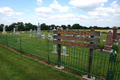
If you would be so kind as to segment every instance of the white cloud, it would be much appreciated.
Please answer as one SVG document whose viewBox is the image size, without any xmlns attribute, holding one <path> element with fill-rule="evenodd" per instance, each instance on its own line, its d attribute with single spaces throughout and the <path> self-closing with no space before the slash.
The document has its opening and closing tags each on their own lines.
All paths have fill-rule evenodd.
<svg viewBox="0 0 120 80">
<path fill-rule="evenodd" d="M 59 4 L 58 3 L 56 0 L 53 1 L 55 2 L 49 5 L 51 9 L 52 8 L 54 11 L 63 12 L 67 12 L 69 9 L 69 7 L 65 6 L 63 7 Z"/>
<path fill-rule="evenodd" d="M 14 16 L 23 14 L 25 13 L 19 12 L 14 12 L 13 9 L 12 9 L 8 7 L 0 7 L 0 13 L 5 14 L 7 16 Z"/>
<path fill-rule="evenodd" d="M 86 15 L 79 15 L 78 17 L 85 19 L 88 18 Z"/>
<path fill-rule="evenodd" d="M 38 13 L 44 13 L 49 14 L 53 12 L 53 10 L 51 8 L 47 7 L 38 7 L 40 8 L 36 8 L 35 11 Z"/>
<path fill-rule="evenodd" d="M 13 11 L 14 10 L 8 7 L 0 7 L 0 13 L 4 13 Z"/>
<path fill-rule="evenodd" d="M 76 8 L 84 10 L 93 10 L 97 8 L 98 7 L 100 7 L 104 5 L 104 3 L 108 1 L 109 0 L 70 0 L 69 4 L 75 7 Z"/>
<path fill-rule="evenodd" d="M 103 21 L 103 19 L 99 19 L 96 21 Z"/>
<path fill-rule="evenodd" d="M 37 4 L 40 5 L 42 4 L 42 0 L 37 0 Z"/>
</svg>

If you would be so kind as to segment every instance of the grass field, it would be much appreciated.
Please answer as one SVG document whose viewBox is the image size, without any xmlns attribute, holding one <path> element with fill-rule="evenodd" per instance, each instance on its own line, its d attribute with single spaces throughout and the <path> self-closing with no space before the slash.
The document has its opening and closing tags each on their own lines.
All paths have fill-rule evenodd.
<svg viewBox="0 0 120 80">
<path fill-rule="evenodd" d="M 28 37 L 31 35 L 29 34 L 35 34 L 36 36 L 36 33 L 32 33 L 26 32 L 25 33 L 21 33 L 20 35 L 7 34 L 7 42 L 8 45 L 19 50 L 20 50 L 20 43 L 18 42 L 18 38 L 19 40 L 21 36 L 21 44 L 22 52 L 23 50 L 26 55 L 26 53 L 28 54 L 32 54 L 30 55 L 36 56 L 42 59 L 48 60 L 48 55 L 49 57 L 49 59 L 51 63 L 58 64 L 58 57 L 57 59 L 58 55 L 56 54 L 51 52 L 53 49 L 53 45 L 56 45 L 54 44 L 50 41 L 49 42 L 49 47 L 48 44 L 48 35 L 49 33 L 47 32 L 45 37 L 47 38 L 43 39 L 45 40 L 36 38 L 30 37 L 32 38 Z M 87 73 L 88 71 L 89 54 L 89 49 L 85 48 L 76 47 L 72 47 L 66 46 L 67 48 L 67 54 L 71 55 L 69 56 L 61 56 L 61 65 L 66 66 L 64 67 L 75 73 L 79 75 L 83 75 L 83 73 Z M 98 77 L 102 76 L 103 77 L 105 78 L 107 74 L 108 67 L 110 55 L 105 53 L 104 53 L 94 50 L 93 53 L 93 68 L 92 72 L 93 76 Z M 106 39 L 107 35 L 106 33 L 102 33 L 102 35 L 100 36 L 95 36 L 96 38 L 100 38 L 100 43 L 96 43 L 101 46 L 100 47 L 104 48 L 104 46 L 106 42 L 107 41 L 103 41 L 103 39 Z M 6 40 L 5 38 L 1 38 L 0 41 L 1 42 L 5 44 L 6 44 Z M 120 60 L 120 50 L 118 50 L 117 58 L 119 58 Z M 118 70 L 120 70 L 120 65 L 118 65 Z M 44 32 L 46 31 L 42 31 L 42 35 Z M 117 42 L 120 44 L 120 41 Z M 120 48 L 120 45 L 117 47 Z M 51 33 L 50 33 L 51 35 L 53 34 Z M 6 35 L 4 35 L 2 36 L 6 36 Z M 63 51 L 62 49 L 61 52 Z"/>
<path fill-rule="evenodd" d="M 50 66 L 49 66 L 37 61 L 30 58 L 25 57 L 9 50 L 7 48 L 0 46 L 0 51 L 1 49 L 0 54 L 0 80 L 82 80 L 79 78 L 75 77 L 75 76 L 68 73 L 65 73 L 60 71 L 56 69 L 54 69 Z"/>
</svg>

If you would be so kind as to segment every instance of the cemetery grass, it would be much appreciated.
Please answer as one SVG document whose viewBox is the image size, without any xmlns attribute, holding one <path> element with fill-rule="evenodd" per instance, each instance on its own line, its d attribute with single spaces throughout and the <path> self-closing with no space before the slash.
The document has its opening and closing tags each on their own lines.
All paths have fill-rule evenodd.
<svg viewBox="0 0 120 80">
<path fill-rule="evenodd" d="M 54 69 L 50 66 L 44 64 L 33 59 L 29 58 L 26 57 L 18 54 L 2 46 L 0 46 L 0 51 L 1 49 L 0 54 L 0 80 L 49 80 L 47 79 L 52 80 L 81 80 L 80 78 L 76 77 L 75 76 L 68 73 L 65 73 L 60 71 L 56 69 Z"/>
<path fill-rule="evenodd" d="M 56 45 L 54 44 L 50 41 L 49 42 L 49 47 L 47 44 L 48 44 L 48 34 L 50 33 L 46 33 L 45 40 L 31 37 L 32 38 L 28 37 L 31 35 L 29 34 L 33 34 L 37 35 L 34 33 L 24 32 L 26 33 L 22 33 L 19 35 L 7 34 L 8 39 L 7 40 L 8 46 L 10 46 L 19 50 L 20 50 L 20 43 L 18 42 L 18 38 L 22 37 L 21 38 L 21 44 L 22 50 L 26 53 L 31 55 L 34 56 L 47 60 L 49 55 L 49 59 L 50 63 L 53 63 L 57 65 L 58 57 L 57 59 L 58 55 L 56 54 L 51 52 L 53 49 L 53 45 Z M 61 65 L 66 66 L 65 68 L 66 68 L 73 72 L 73 73 L 77 73 L 79 75 L 83 75 L 83 73 L 79 73 L 81 72 L 76 70 L 72 69 L 75 68 L 83 71 L 88 72 L 89 53 L 89 49 L 85 48 L 73 47 L 68 47 L 67 45 L 67 54 L 71 55 L 69 56 L 61 56 Z M 94 54 L 93 63 L 93 69 L 92 74 L 99 75 L 97 76 L 102 75 L 100 76 L 106 77 L 108 67 L 109 59 L 110 55 L 108 54 L 107 54 L 94 50 L 93 56 Z M 102 48 L 104 48 L 104 46 L 106 42 L 102 40 L 107 38 L 107 34 L 103 32 L 101 36 L 95 36 L 96 38 L 100 38 L 100 43 L 96 43 Z M 2 37 L 1 42 L 4 44 L 6 44 L 6 40 L 3 38 Z M 117 58 L 120 58 L 120 51 L 119 49 L 117 56 Z M 44 32 L 46 31 L 42 31 L 42 35 Z M 69 68 L 69 66 L 73 67 L 73 68 Z M 52 31 L 50 34 L 52 35 Z M 5 35 L 4 35 L 2 36 L 7 36 Z M 48 51 L 48 46 L 49 48 L 49 49 Z M 101 59 L 103 58 L 104 60 Z M 120 44 L 120 40 L 119 43 Z M 118 46 L 120 47 L 120 45 Z"/>
</svg>

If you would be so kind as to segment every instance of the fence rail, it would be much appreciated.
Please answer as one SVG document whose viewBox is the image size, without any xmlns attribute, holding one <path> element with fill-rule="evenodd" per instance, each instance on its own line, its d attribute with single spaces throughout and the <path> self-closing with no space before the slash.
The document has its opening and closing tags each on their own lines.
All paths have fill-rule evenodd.
<svg viewBox="0 0 120 80">
<path fill-rule="evenodd" d="M 117 56 L 113 56 L 112 59 L 110 54 L 108 54 L 102 53 L 95 50 L 93 50 L 93 56 L 90 55 L 89 54 L 89 49 L 86 49 L 75 47 L 66 46 L 66 50 L 63 50 L 65 49 L 61 48 L 61 54 L 65 51 L 67 52 L 65 53 L 69 56 L 61 55 L 61 62 L 59 63 L 58 60 L 58 54 L 56 53 L 52 53 L 53 49 L 53 45 L 56 45 L 47 40 L 46 39 L 45 44 L 41 42 L 41 43 L 27 41 L 21 38 L 17 38 L 1 35 L 0 36 L 0 43 L 1 43 L 8 46 L 12 47 L 23 52 L 39 58 L 48 61 L 48 63 L 52 63 L 57 65 L 58 63 L 66 68 L 67 69 L 71 71 L 76 74 L 81 75 L 85 75 L 85 74 L 93 76 L 100 79 L 107 80 L 119 80 L 120 78 L 120 59 L 117 58 Z M 92 70 L 92 74 L 88 73 L 89 59 L 90 56 L 93 58 Z M 114 77 L 110 77 L 111 74 Z M 116 58 L 115 60 L 113 59 Z M 64 46 L 60 46 L 62 47 Z M 59 49 L 58 47 L 57 49 Z M 110 79 L 111 78 L 113 79 Z"/>
</svg>

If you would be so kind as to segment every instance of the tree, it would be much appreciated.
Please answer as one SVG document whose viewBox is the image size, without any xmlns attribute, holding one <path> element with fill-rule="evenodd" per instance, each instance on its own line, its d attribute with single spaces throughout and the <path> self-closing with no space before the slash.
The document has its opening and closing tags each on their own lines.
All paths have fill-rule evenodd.
<svg viewBox="0 0 120 80">
<path fill-rule="evenodd" d="M 64 29 L 66 29 L 66 25 L 62 25 L 60 26 Z"/>
</svg>

